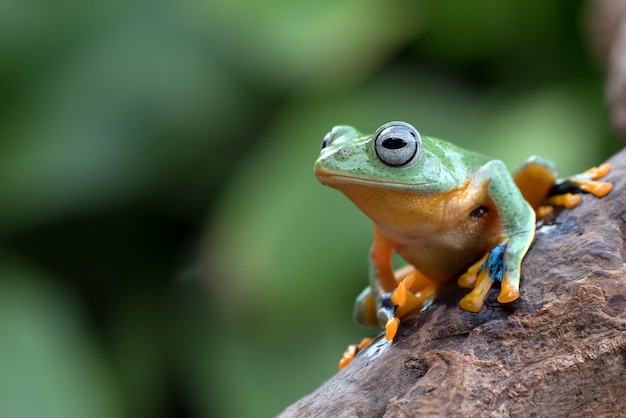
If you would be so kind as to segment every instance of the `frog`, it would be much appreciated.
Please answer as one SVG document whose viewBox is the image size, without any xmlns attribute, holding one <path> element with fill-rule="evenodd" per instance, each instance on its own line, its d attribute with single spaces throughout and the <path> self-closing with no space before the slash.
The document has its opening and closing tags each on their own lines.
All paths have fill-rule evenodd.
<svg viewBox="0 0 626 418">
<path fill-rule="evenodd" d="M 320 154 L 314 165 L 314 173 L 322 184 L 337 189 L 350 199 L 373 222 L 373 241 L 369 254 L 369 284 L 355 300 L 353 317 L 360 325 L 383 328 L 386 341 L 392 341 L 397 334 L 401 319 L 426 308 L 434 300 L 441 289 L 456 280 L 459 287 L 471 289 L 459 302 L 460 309 L 475 313 L 480 312 L 492 287 L 499 287 L 498 303 L 509 304 L 520 297 L 521 263 L 534 239 L 537 219 L 544 217 L 556 207 L 573 208 L 581 203 L 583 193 L 602 198 L 612 190 L 612 183 L 599 180 L 609 173 L 610 165 L 605 163 L 574 176 L 559 178 L 555 162 L 539 156 L 531 156 L 512 175 L 501 160 L 461 148 L 447 141 L 420 134 L 415 127 L 403 121 L 391 121 L 379 127 L 374 134 L 363 134 L 347 124 L 336 126 L 323 138 Z M 339 362 L 339 368 L 344 368 L 373 340 L 367 337 L 358 344 L 350 345 Z M 394 271 L 392 258 L 395 252 L 408 264 Z"/>
</svg>

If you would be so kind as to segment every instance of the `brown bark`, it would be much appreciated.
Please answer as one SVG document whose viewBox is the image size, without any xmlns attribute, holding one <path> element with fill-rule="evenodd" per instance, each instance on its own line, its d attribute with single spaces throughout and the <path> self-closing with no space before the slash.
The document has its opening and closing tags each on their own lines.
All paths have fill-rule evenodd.
<svg viewBox="0 0 626 418">
<path fill-rule="evenodd" d="M 496 301 L 497 290 L 492 290 L 482 311 L 477 314 L 462 311 L 457 304 L 465 291 L 452 284 L 425 313 L 403 320 L 397 338 L 390 344 L 379 338 L 350 364 L 315 391 L 286 409 L 280 416 L 312 417 L 373 416 L 397 417 L 422 416 L 540 417 L 624 416 L 626 407 L 626 269 L 624 265 L 624 245 L 626 234 L 626 150 L 611 158 L 613 169 L 606 179 L 614 183 L 614 189 L 606 198 L 598 199 L 586 194 L 578 208 L 556 212 L 538 226 L 536 238 L 522 265 L 521 298 L 505 306 Z"/>
<path fill-rule="evenodd" d="M 586 17 L 587 37 L 592 51 L 602 66 L 606 68 L 606 77 L 605 94 L 609 107 L 613 127 L 615 131 L 622 139 L 626 141 L 626 3 L 622 0 L 593 0 L 588 3 Z"/>
</svg>

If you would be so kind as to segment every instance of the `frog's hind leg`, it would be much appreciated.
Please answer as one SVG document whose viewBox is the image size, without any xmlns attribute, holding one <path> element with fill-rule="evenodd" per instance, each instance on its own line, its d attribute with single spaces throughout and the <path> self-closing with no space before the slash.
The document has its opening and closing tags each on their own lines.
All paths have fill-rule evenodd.
<svg viewBox="0 0 626 418">
<path fill-rule="evenodd" d="M 610 172 L 610 164 L 604 164 L 590 169 L 581 174 L 558 180 L 555 164 L 549 160 L 538 156 L 532 156 L 513 176 L 515 182 L 525 198 L 536 211 L 538 219 L 551 212 L 553 206 L 563 206 L 567 208 L 572 208 L 578 205 L 582 200 L 581 193 L 589 193 L 601 198 L 609 193 L 612 188 L 612 183 L 596 181 Z"/>
<path fill-rule="evenodd" d="M 380 324 L 379 314 L 384 313 L 386 337 L 388 341 L 393 339 L 397 331 L 400 320 L 411 312 L 422 308 L 437 295 L 437 283 L 420 274 L 413 266 L 409 265 L 394 272 L 397 287 L 392 293 L 389 299 L 396 306 L 391 310 L 387 309 L 377 312 L 376 305 L 370 287 L 365 288 L 357 298 L 354 308 L 354 318 L 356 322 L 369 327 L 374 327 Z M 353 359 L 356 355 L 371 343 L 372 338 L 365 338 L 358 344 L 352 344 L 345 350 L 339 363 L 339 369 L 345 368 Z"/>
<path fill-rule="evenodd" d="M 414 310 L 420 309 L 433 299 L 437 292 L 437 283 L 422 274 L 412 266 L 408 265 L 394 273 L 395 279 L 398 284 L 396 288 L 389 297 L 389 302 L 392 306 L 392 310 L 383 303 L 383 309 L 379 310 L 379 321 L 385 320 L 386 340 L 391 341 L 395 336 L 399 327 L 400 319 L 407 315 Z"/>
<path fill-rule="evenodd" d="M 410 265 L 408 265 L 403 268 L 396 271 L 395 276 L 398 285 L 391 296 L 391 300 L 397 308 L 396 314 L 399 318 L 403 318 L 411 312 L 423 308 L 436 295 L 438 288 L 437 283 L 422 274 Z"/>
<path fill-rule="evenodd" d="M 531 156 L 513 175 L 514 181 L 521 192 L 524 198 L 531 206 L 534 210 L 538 210 L 544 202 L 550 190 L 556 183 L 558 176 L 556 165 L 551 161 L 539 156 Z"/>
<path fill-rule="evenodd" d="M 355 321 L 360 324 L 367 327 L 375 327 L 379 325 L 377 317 L 376 306 L 370 287 L 368 286 L 361 292 L 355 301 L 353 315 Z M 371 343 L 372 338 L 363 338 L 360 343 L 349 345 L 344 352 L 338 364 L 338 368 L 341 369 L 345 368 L 356 356 L 356 355 Z"/>
<path fill-rule="evenodd" d="M 343 354 L 339 362 L 338 366 L 339 370 L 344 368 L 354 359 L 356 355 L 371 343 L 373 339 L 368 337 L 361 340 L 360 344 L 353 344 L 348 347 Z"/>
<path fill-rule="evenodd" d="M 391 309 L 384 309 L 377 311 L 376 305 L 370 287 L 365 288 L 357 298 L 355 303 L 353 315 L 356 322 L 368 327 L 373 327 L 386 323 L 388 341 L 396 334 L 388 328 L 393 326 L 392 322 L 400 323 L 394 319 L 404 317 L 414 310 L 420 309 L 430 300 L 435 296 L 438 288 L 438 284 L 422 274 L 410 265 L 408 265 L 394 272 L 394 276 L 398 287 L 390 295 L 389 300 L 392 305 Z"/>
<path fill-rule="evenodd" d="M 581 201 L 580 193 L 590 193 L 597 197 L 605 197 L 612 189 L 612 183 L 608 182 L 595 181 L 607 175 L 611 169 L 610 164 L 606 163 L 596 167 L 594 167 L 580 174 L 563 179 L 557 180 L 548 192 L 546 203 L 552 205 L 562 205 L 569 208 L 574 207 Z"/>
</svg>

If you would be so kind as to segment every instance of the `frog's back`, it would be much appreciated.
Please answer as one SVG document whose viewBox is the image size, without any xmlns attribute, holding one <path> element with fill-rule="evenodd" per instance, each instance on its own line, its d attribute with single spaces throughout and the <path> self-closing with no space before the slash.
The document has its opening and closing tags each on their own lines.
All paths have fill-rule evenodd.
<svg viewBox="0 0 626 418">
<path fill-rule="evenodd" d="M 422 135 L 423 151 L 422 160 L 417 168 L 420 172 L 419 177 L 426 180 L 426 184 L 420 184 L 419 188 L 421 193 L 440 193 L 443 191 L 451 191 L 463 186 L 480 168 L 493 159 L 483 154 L 466 150 L 451 143 L 437 138 Z"/>
<path fill-rule="evenodd" d="M 447 141 L 433 137 L 427 136 L 422 136 L 424 148 L 428 150 L 449 170 L 458 174 L 459 178 L 467 178 L 473 172 L 493 159 L 486 155 L 465 149 Z M 462 172 L 459 170 L 466 170 Z"/>
</svg>

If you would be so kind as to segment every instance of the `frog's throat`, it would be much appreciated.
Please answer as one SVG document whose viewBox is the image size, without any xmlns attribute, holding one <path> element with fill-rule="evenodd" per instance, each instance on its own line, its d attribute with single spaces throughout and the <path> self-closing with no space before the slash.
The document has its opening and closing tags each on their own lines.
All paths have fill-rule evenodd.
<svg viewBox="0 0 626 418">
<path fill-rule="evenodd" d="M 371 179 L 352 176 L 341 174 L 327 173 L 317 172 L 316 174 L 319 180 L 324 184 L 333 187 L 343 185 L 356 185 L 383 188 L 400 189 L 405 190 L 408 188 L 414 188 L 415 186 L 426 185 L 434 183 L 433 181 L 413 182 L 404 182 L 379 179 Z"/>
</svg>

